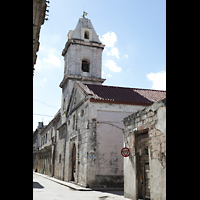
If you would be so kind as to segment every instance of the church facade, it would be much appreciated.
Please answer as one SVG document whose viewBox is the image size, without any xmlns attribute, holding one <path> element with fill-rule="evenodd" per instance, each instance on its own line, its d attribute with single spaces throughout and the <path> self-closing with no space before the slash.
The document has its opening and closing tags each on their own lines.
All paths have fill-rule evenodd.
<svg viewBox="0 0 200 200">
<path fill-rule="evenodd" d="M 62 89 L 62 101 L 60 110 L 55 117 L 43 130 L 39 132 L 39 139 L 46 133 L 50 133 L 49 140 L 44 144 L 39 141 L 37 155 L 38 161 L 34 161 L 38 167 L 38 172 L 46 172 L 42 169 L 48 167 L 48 175 L 66 181 L 71 181 L 84 187 L 96 188 L 109 187 L 124 187 L 124 175 L 123 158 L 120 151 L 123 147 L 123 119 L 131 114 L 140 110 L 165 97 L 165 91 L 107 86 L 101 84 L 106 80 L 101 78 L 102 62 L 102 52 L 105 46 L 100 41 L 90 20 L 84 17 L 79 19 L 76 28 L 68 32 L 68 39 L 62 52 L 65 61 L 64 68 L 64 75 L 60 85 Z M 48 164 L 46 160 L 44 167 L 44 154 L 48 151 L 49 159 Z"/>
</svg>

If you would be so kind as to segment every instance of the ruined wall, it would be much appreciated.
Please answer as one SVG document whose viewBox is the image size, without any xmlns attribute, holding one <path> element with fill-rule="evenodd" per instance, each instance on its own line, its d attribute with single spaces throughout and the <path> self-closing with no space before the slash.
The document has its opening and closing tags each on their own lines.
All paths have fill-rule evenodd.
<svg viewBox="0 0 200 200">
<path fill-rule="evenodd" d="M 125 128 L 124 133 L 124 140 L 125 146 L 129 148 L 131 155 L 124 159 L 124 193 L 125 197 L 131 198 L 135 200 L 137 199 L 138 188 L 137 187 L 138 185 L 136 164 L 136 156 L 137 150 L 135 147 L 135 135 L 139 132 L 143 130 L 148 130 L 149 140 L 149 154 L 150 176 L 150 196 L 152 200 L 158 200 L 156 199 L 165 200 L 166 198 L 166 99 L 158 102 L 140 111 L 136 112 L 129 116 L 124 119 L 124 124 Z"/>
</svg>

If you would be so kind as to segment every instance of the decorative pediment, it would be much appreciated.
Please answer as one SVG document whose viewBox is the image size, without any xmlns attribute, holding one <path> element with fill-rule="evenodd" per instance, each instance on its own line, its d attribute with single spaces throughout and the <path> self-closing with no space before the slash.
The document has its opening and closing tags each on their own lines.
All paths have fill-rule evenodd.
<svg viewBox="0 0 200 200">
<path fill-rule="evenodd" d="M 87 95 L 77 82 L 75 82 L 71 95 L 69 103 L 67 109 L 67 111 L 66 115 L 68 115 L 76 109 L 84 102 L 88 95 Z"/>
</svg>

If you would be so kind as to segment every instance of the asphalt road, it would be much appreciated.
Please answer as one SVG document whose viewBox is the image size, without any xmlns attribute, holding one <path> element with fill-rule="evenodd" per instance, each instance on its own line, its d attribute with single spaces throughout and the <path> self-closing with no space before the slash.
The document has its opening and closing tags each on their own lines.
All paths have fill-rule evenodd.
<svg viewBox="0 0 200 200">
<path fill-rule="evenodd" d="M 126 199 L 128 198 L 124 198 L 122 192 L 118 192 L 118 195 L 114 194 L 111 192 L 91 191 L 78 191 L 65 186 L 50 180 L 38 175 L 34 174 L 33 175 L 33 200 L 102 200 L 106 199 L 106 200 L 110 199 L 121 200 Z"/>
</svg>

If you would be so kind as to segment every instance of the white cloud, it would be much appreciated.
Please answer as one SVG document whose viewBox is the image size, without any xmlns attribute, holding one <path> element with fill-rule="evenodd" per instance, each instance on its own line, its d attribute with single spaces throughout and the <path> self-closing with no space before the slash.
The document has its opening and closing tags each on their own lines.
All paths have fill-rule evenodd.
<svg viewBox="0 0 200 200">
<path fill-rule="evenodd" d="M 102 39 L 100 36 L 100 41 L 104 44 L 106 45 L 105 49 L 108 50 L 107 55 L 114 56 L 119 59 L 120 58 L 119 56 L 119 52 L 117 47 L 115 47 L 115 43 L 117 42 L 117 37 L 115 33 L 113 32 L 109 32 L 105 33 L 103 36 L 102 34 Z"/>
<path fill-rule="evenodd" d="M 123 69 L 119 67 L 118 67 L 116 63 L 112 60 L 106 60 L 104 66 L 105 64 L 105 68 L 106 67 L 111 71 L 115 72 L 119 72 Z"/>
<path fill-rule="evenodd" d="M 35 70 L 39 71 L 40 69 L 41 71 L 41 67 L 42 65 L 41 60 L 38 58 L 37 57 L 36 64 L 34 66 Z"/>
<path fill-rule="evenodd" d="M 111 48 L 111 51 L 106 53 L 108 54 L 106 55 L 117 56 L 115 57 L 119 59 L 120 57 L 119 56 L 119 52 L 117 48 L 115 47 Z"/>
<path fill-rule="evenodd" d="M 161 71 L 161 72 L 154 73 L 150 73 L 146 75 L 149 80 L 153 82 L 152 89 L 162 90 L 166 90 L 166 73 L 165 71 Z"/>
<path fill-rule="evenodd" d="M 112 47 L 110 48 L 114 47 L 115 42 L 117 41 L 117 37 L 115 33 L 113 32 L 108 32 L 101 37 L 103 38 L 100 37 L 101 42 L 107 46 L 105 47 Z"/>
<path fill-rule="evenodd" d="M 42 47 L 41 49 L 40 47 L 40 52 L 38 53 L 40 53 L 36 61 L 36 63 L 34 67 L 36 71 L 38 71 L 44 69 L 50 68 L 61 67 L 62 65 L 61 60 L 58 56 L 57 57 L 58 53 L 56 49 L 52 47 L 46 46 L 46 48 Z"/>
<path fill-rule="evenodd" d="M 56 56 L 52 54 L 50 54 L 49 53 L 48 58 L 43 58 L 43 61 L 45 65 L 46 63 L 51 65 L 57 67 L 61 66 L 61 62 L 59 58 Z"/>
</svg>

